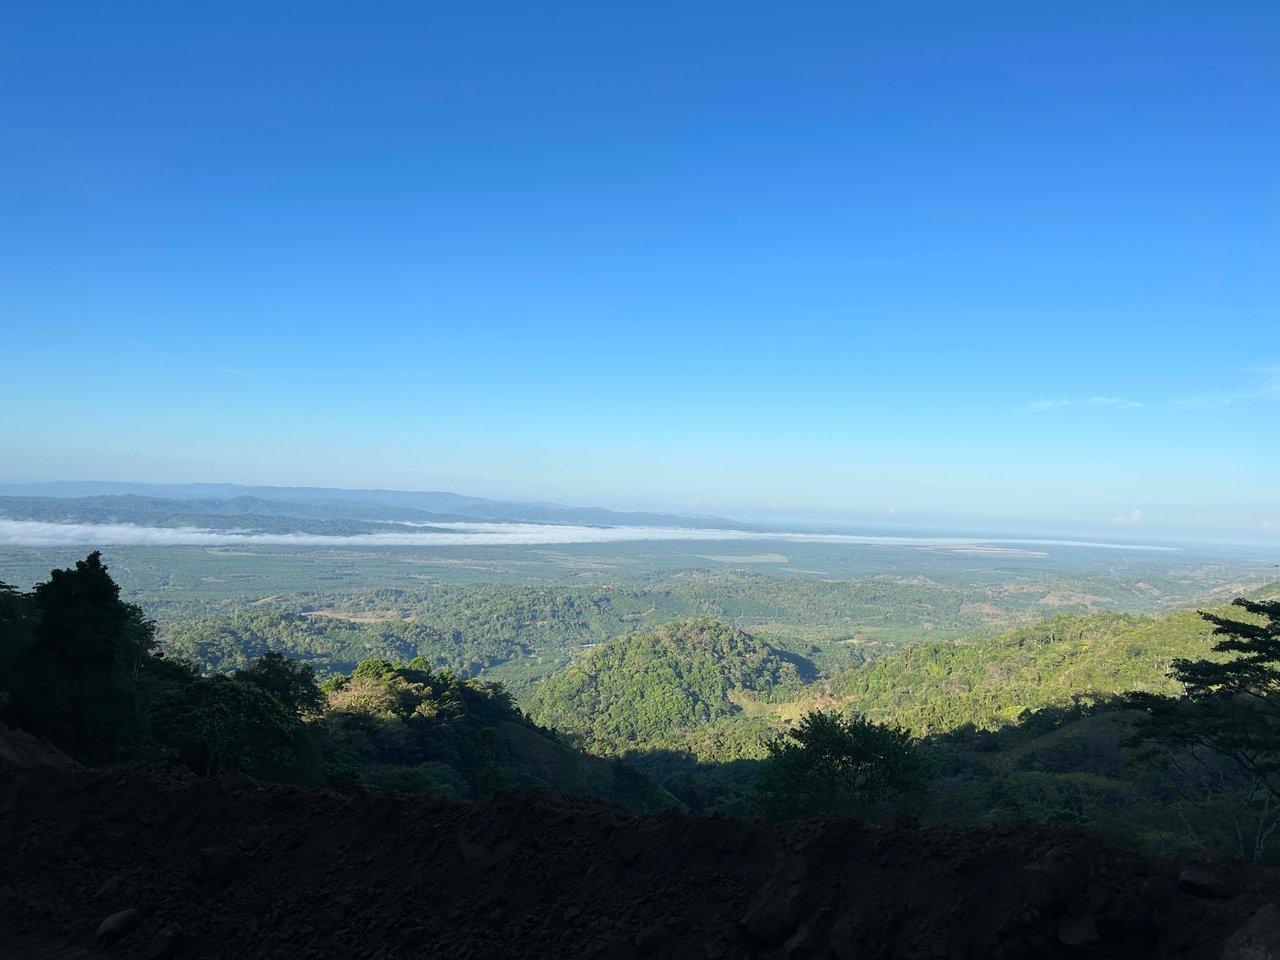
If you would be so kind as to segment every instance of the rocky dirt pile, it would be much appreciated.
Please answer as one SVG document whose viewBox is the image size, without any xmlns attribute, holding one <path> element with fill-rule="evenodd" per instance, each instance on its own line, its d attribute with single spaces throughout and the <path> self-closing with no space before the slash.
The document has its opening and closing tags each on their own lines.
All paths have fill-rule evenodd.
<svg viewBox="0 0 1280 960">
<path fill-rule="evenodd" d="M 640 817 L 600 801 L 521 792 L 470 805 L 397 795 L 345 796 L 233 778 L 177 781 L 57 765 L 20 765 L 0 759 L 0 957 L 295 958 L 345 957 L 552 958 L 833 958 L 1204 957 L 1259 960 L 1280 947 L 1277 875 L 1229 864 L 1145 858 L 1110 849 L 1081 834 L 1045 829 L 962 831 L 820 819 L 779 825 L 667 813 Z"/>
</svg>

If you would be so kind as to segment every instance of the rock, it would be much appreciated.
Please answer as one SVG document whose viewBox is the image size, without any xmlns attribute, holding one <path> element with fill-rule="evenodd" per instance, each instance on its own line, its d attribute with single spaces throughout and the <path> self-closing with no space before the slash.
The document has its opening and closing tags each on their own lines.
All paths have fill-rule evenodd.
<svg viewBox="0 0 1280 960">
<path fill-rule="evenodd" d="M 276 828 L 268 824 L 264 824 L 249 828 L 243 832 L 237 840 L 237 844 L 241 850 L 250 851 L 256 848 L 265 841 L 271 838 L 278 832 Z"/>
<path fill-rule="evenodd" d="M 8 884 L 0 886 L 0 903 L 4 903 L 17 898 L 17 893 L 13 886 Z"/>
<path fill-rule="evenodd" d="M 811 954 L 814 943 L 814 935 L 811 924 L 802 924 L 799 929 L 786 940 L 783 946 L 783 952 L 786 957 L 807 956 Z"/>
<path fill-rule="evenodd" d="M 1098 932 L 1104 941 L 1114 941 L 1118 940 L 1149 943 L 1153 942 L 1158 934 L 1151 905 L 1147 901 L 1130 894 L 1121 894 L 1110 901 L 1105 912 L 1098 914 L 1094 917 Z"/>
<path fill-rule="evenodd" d="M 921 823 L 918 818 L 901 810 L 893 808 L 877 820 L 877 826 L 883 829 L 893 830 L 910 829 L 920 829 Z"/>
<path fill-rule="evenodd" d="M 1182 871 L 1177 882 L 1178 889 L 1186 893 L 1203 898 L 1220 899 L 1231 899 L 1239 893 L 1239 887 L 1223 874 L 1210 868 L 1199 866 L 1189 866 Z"/>
<path fill-rule="evenodd" d="M 122 887 L 125 879 L 123 875 L 115 875 L 104 882 L 98 889 L 94 895 L 95 899 L 102 899 L 116 894 Z"/>
<path fill-rule="evenodd" d="M 635 937 L 635 947 L 641 953 L 647 955 L 664 955 L 677 938 L 676 932 L 672 926 L 664 922 L 659 922 L 643 928 Z"/>
<path fill-rule="evenodd" d="M 509 840 L 487 845 L 471 842 L 460 834 L 457 838 L 458 852 L 465 867 L 472 873 L 481 873 L 489 871 L 510 857 L 515 852 L 515 844 Z"/>
<path fill-rule="evenodd" d="M 106 946 L 118 942 L 130 933 L 139 925 L 141 918 L 138 910 L 130 908 L 111 915 L 101 922 L 94 937 L 100 945 Z"/>
<path fill-rule="evenodd" d="M 1056 932 L 1058 941 L 1066 946 L 1077 949 L 1089 949 L 1099 944 L 1100 938 L 1094 919 L 1086 914 L 1078 917 L 1064 917 L 1057 923 Z"/>
<path fill-rule="evenodd" d="M 837 960 L 858 960 L 864 953 L 859 936 L 864 932 L 865 924 L 855 913 L 846 912 L 836 920 L 829 933 L 828 940 L 829 953 Z"/>
<path fill-rule="evenodd" d="M 1280 955 L 1280 908 L 1274 903 L 1268 903 L 1257 911 L 1248 921 L 1227 940 L 1220 955 L 1220 960 L 1273 960 Z"/>
<path fill-rule="evenodd" d="M 1084 888 L 1086 876 L 1070 853 L 1060 848 L 1052 849 L 1042 858 L 1023 867 L 1022 877 L 1027 890 L 1028 899 L 1037 906 L 1045 908 L 1060 908 L 1070 902 Z"/>
<path fill-rule="evenodd" d="M 237 848 L 229 844 L 222 844 L 203 849 L 200 853 L 200 874 L 216 889 L 225 889 L 245 872 L 246 864 L 243 856 Z"/>
<path fill-rule="evenodd" d="M 804 905 L 804 887 L 800 882 L 785 883 L 768 885 L 759 892 L 740 921 L 740 925 L 744 932 L 756 941 L 767 946 L 776 946 L 785 942 L 799 924 Z"/>
<path fill-rule="evenodd" d="M 405 929 L 400 932 L 399 937 L 400 946 L 408 951 L 418 945 L 424 944 L 428 935 L 428 929 L 424 926 L 414 926 Z"/>
<path fill-rule="evenodd" d="M 176 924 L 170 924 L 154 935 L 143 952 L 144 960 L 167 960 L 177 955 L 186 944 L 186 935 L 180 926 Z"/>
</svg>

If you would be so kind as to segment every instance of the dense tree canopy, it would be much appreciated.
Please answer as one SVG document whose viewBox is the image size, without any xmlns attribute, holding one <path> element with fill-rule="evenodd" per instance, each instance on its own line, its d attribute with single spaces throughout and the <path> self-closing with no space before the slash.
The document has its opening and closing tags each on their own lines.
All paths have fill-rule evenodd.
<svg viewBox="0 0 1280 960">
<path fill-rule="evenodd" d="M 731 696 L 745 691 L 766 699 L 779 690 L 795 691 L 800 687 L 796 665 L 773 648 L 724 622 L 703 619 L 675 622 L 647 632 L 619 637 L 592 650 L 577 664 L 542 684 L 530 702 L 531 713 L 542 723 L 585 736 L 601 745 L 617 748 L 636 742 L 660 743 L 678 731 L 741 712 Z"/>
<path fill-rule="evenodd" d="M 124 603 L 97 552 L 71 569 L 56 571 L 30 595 L 0 587 L 0 707 L 8 720 L 50 738 L 77 759 L 90 763 L 128 762 L 183 767 L 203 777 L 239 771 L 263 778 L 343 789 L 376 788 L 427 791 L 474 799 L 504 787 L 524 784 L 605 796 L 641 810 L 663 809 L 677 802 L 633 769 L 577 753 L 525 717 L 500 685 L 462 677 L 416 657 L 407 663 L 378 658 L 364 659 L 349 674 L 331 677 L 321 689 L 312 666 L 268 649 L 230 673 L 201 675 L 190 662 L 160 656 L 149 624 L 135 606 Z"/>
<path fill-rule="evenodd" d="M 880 812 L 890 804 L 907 804 L 919 799 L 927 783 L 927 765 L 907 733 L 893 726 L 875 723 L 856 713 L 845 718 L 837 713 L 818 710 L 807 713 L 793 729 L 768 745 L 769 757 L 749 796 L 750 804 L 766 816 L 779 818 L 821 814 L 867 817 Z"/>
<path fill-rule="evenodd" d="M 97 551 L 71 568 L 52 571 L 49 581 L 38 585 L 27 603 L 16 603 L 12 595 L 5 605 L 9 610 L 8 632 L 9 719 L 49 739 L 75 755 L 95 762 L 119 758 L 140 735 L 142 718 L 138 698 L 139 675 L 156 650 L 154 628 L 138 607 L 123 602 Z"/>
</svg>

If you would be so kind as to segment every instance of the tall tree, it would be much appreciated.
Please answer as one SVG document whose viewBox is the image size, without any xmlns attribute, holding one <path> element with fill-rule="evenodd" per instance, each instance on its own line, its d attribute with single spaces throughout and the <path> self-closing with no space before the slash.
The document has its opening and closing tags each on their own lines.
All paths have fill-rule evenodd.
<svg viewBox="0 0 1280 960">
<path fill-rule="evenodd" d="M 317 682 L 314 670 L 311 666 L 285 657 L 277 651 L 268 651 L 244 669 L 235 671 L 234 678 L 254 685 L 275 697 L 289 714 L 299 719 L 313 718 L 322 714 L 324 705 L 324 695 Z"/>
<path fill-rule="evenodd" d="M 1222 805 L 1223 795 L 1236 802 L 1233 828 L 1242 857 L 1259 860 L 1265 856 L 1268 843 L 1280 827 L 1280 601 L 1255 601 L 1239 598 L 1232 603 L 1250 615 L 1250 619 L 1236 619 L 1202 611 L 1201 616 L 1214 625 L 1214 657 L 1194 660 L 1179 659 L 1172 662 L 1170 674 L 1184 686 L 1184 698 L 1132 695 L 1134 703 L 1148 714 L 1131 739 L 1147 745 L 1151 754 L 1208 799 Z"/>
<path fill-rule="evenodd" d="M 34 608 L 31 596 L 20 592 L 8 584 L 0 582 L 0 722 L 9 720 L 9 704 L 17 677 L 17 669 L 24 652 L 31 642 L 31 632 L 34 620 Z"/>
<path fill-rule="evenodd" d="M 118 585 L 112 580 L 97 550 L 71 568 L 51 571 L 50 579 L 34 588 L 35 623 L 30 642 L 16 657 L 9 715 L 15 723 L 49 738 L 79 758 L 93 763 L 113 760 L 138 730 L 137 678 L 143 663 L 156 647 L 154 627 L 136 606 L 120 601 Z"/>
<path fill-rule="evenodd" d="M 153 717 L 164 743 L 175 748 L 191 770 L 205 776 L 234 772 L 250 772 L 271 777 L 292 760 L 300 731 L 297 719 L 287 711 L 276 697 L 250 682 L 220 675 L 196 680 L 181 689 L 171 689 L 159 697 L 153 708 Z"/>
<path fill-rule="evenodd" d="M 908 802 L 923 791 L 927 778 L 926 765 L 906 731 L 873 722 L 858 714 L 843 718 L 837 712 L 809 711 L 787 735 L 768 744 L 769 758 L 747 798 L 751 806 L 767 817 L 782 818 L 819 814 L 865 817 L 878 813 L 890 804 Z"/>
</svg>

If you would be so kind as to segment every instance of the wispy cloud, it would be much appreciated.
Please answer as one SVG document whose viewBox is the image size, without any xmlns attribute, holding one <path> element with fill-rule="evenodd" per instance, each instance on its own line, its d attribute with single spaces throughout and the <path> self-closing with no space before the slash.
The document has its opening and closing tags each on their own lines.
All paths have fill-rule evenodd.
<svg viewBox="0 0 1280 960">
<path fill-rule="evenodd" d="M 1136 508 L 1130 512 L 1113 517 L 1112 522 L 1116 524 L 1129 525 L 1136 525 L 1142 523 L 1142 514 L 1141 510 Z"/>
<path fill-rule="evenodd" d="M 165 352 L 157 354 L 158 359 L 164 360 L 190 368 L 198 369 L 221 376 L 263 383 L 272 382 L 272 378 L 254 371 L 240 367 L 212 363 L 202 359 Z"/>
<path fill-rule="evenodd" d="M 1029 413 L 1041 413 L 1074 405 L 1086 407 L 1118 410 L 1125 409 L 1132 409 L 1142 407 L 1143 403 L 1121 396 L 1096 395 L 1083 400 L 1062 398 L 1039 400 L 1028 404 L 1022 408 L 1022 412 Z"/>
<path fill-rule="evenodd" d="M 1241 402 L 1271 398 L 1280 399 L 1280 384 L 1254 391 L 1184 398 L 1169 401 L 1166 405 L 1170 410 L 1208 410 L 1224 408 Z"/>
<path fill-rule="evenodd" d="M 1146 402 L 1138 401 L 1122 395 L 1096 395 L 1082 399 L 1057 398 L 1033 401 L 1020 409 L 1025 413 L 1041 413 L 1070 406 L 1076 406 L 1101 410 L 1129 410 L 1141 408 L 1180 412 L 1185 411 L 1221 409 L 1236 404 L 1253 401 L 1280 400 L 1280 370 L 1266 370 L 1268 380 L 1249 389 L 1212 393 Z"/>
<path fill-rule="evenodd" d="M 1242 402 L 1261 400 L 1280 400 L 1280 367 L 1271 367 L 1250 373 L 1252 377 L 1262 376 L 1262 381 L 1251 388 L 1170 400 L 1165 406 L 1174 410 L 1205 410 L 1218 409 Z"/>
<path fill-rule="evenodd" d="M 1087 405 L 1095 407 L 1110 407 L 1118 409 L 1128 409 L 1140 407 L 1144 404 L 1124 397 L 1095 396 L 1090 398 L 1086 401 Z"/>
<path fill-rule="evenodd" d="M 1041 400 L 1033 402 L 1024 407 L 1023 411 L 1029 413 L 1039 413 L 1061 408 L 1070 405 L 1072 401 L 1065 399 L 1050 399 L 1048 400 Z"/>
</svg>

